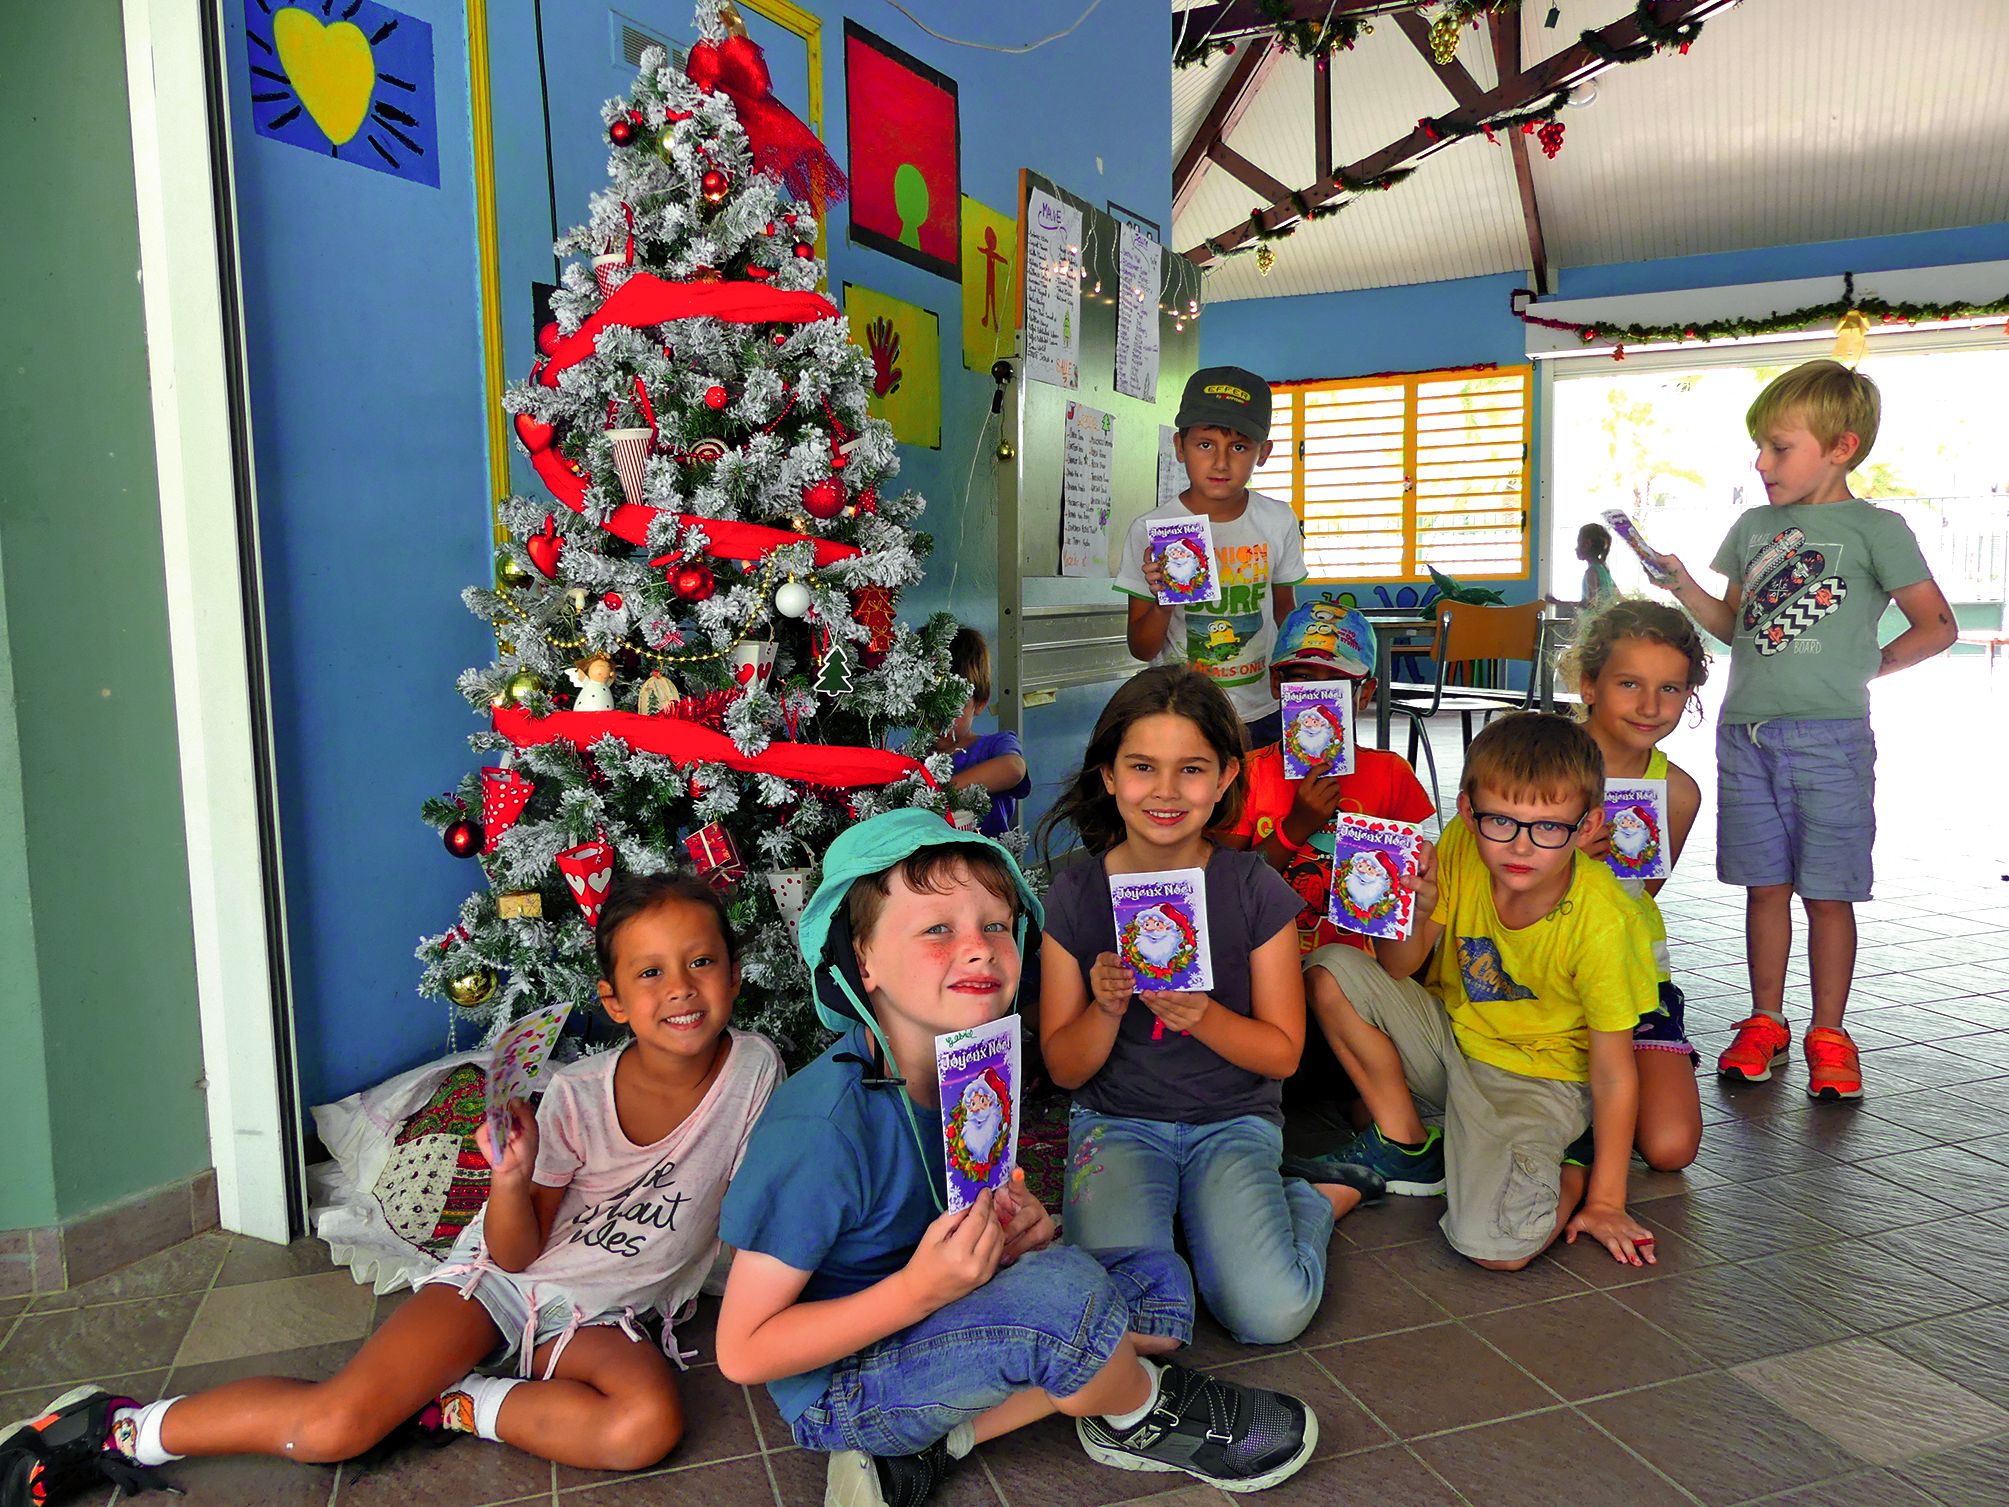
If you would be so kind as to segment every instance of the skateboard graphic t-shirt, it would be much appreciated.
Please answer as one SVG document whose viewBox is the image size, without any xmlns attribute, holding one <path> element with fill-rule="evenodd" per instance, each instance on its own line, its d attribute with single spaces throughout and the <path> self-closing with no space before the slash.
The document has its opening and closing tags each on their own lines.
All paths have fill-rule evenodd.
<svg viewBox="0 0 2009 1507">
<path fill-rule="evenodd" d="M 1743 589 L 1733 621 L 1731 678 L 1721 716 L 1728 725 L 1778 720 L 1854 720 L 1868 715 L 1867 684 L 1881 666 L 1878 624 L 1894 592 L 1927 579 L 1930 573 L 1909 527 L 1898 514 L 1853 499 L 1843 502 L 1749 509 L 1736 520 L 1711 564 Z"/>
</svg>

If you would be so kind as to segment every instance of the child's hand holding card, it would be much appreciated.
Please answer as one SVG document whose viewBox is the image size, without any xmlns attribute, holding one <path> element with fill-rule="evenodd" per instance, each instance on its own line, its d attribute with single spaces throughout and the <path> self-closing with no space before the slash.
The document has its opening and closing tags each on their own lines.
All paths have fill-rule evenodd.
<svg viewBox="0 0 2009 1507">
<path fill-rule="evenodd" d="M 1154 560 L 1158 569 L 1157 600 L 1161 605 L 1182 606 L 1220 601 L 1221 591 L 1210 520 L 1198 516 L 1154 521 L 1147 524 L 1146 555 Z"/>
<path fill-rule="evenodd" d="M 1601 515 L 1612 532 L 1624 541 L 1640 559 L 1650 583 L 1667 589 L 1677 584 L 1677 576 L 1660 564 L 1660 556 L 1646 544 L 1635 521 L 1623 510 L 1607 510 Z"/>
<path fill-rule="evenodd" d="M 513 1023 L 497 1039 L 490 1051 L 485 1092 L 486 1119 L 490 1143 L 496 1153 L 506 1153 L 513 1122 L 509 1105 L 512 1100 L 527 1101 L 542 1088 L 548 1065 L 571 1009 L 570 1003 L 543 1007 Z"/>
<path fill-rule="evenodd" d="M 1365 936 L 1399 940 L 1411 936 L 1415 926 L 1418 866 L 1422 840 L 1418 829 L 1409 823 L 1342 812 L 1335 819 L 1334 859 L 1330 886 L 1328 918 L 1338 928 Z"/>
</svg>

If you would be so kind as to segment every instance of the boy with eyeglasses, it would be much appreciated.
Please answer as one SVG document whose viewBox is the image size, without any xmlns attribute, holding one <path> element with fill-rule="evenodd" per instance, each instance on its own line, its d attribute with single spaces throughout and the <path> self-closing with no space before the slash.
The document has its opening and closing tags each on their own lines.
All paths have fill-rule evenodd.
<svg viewBox="0 0 2009 1507">
<path fill-rule="evenodd" d="M 1435 846 L 1424 842 L 1412 879 L 1418 922 L 1408 939 L 1379 941 L 1374 956 L 1347 946 L 1322 947 L 1306 961 L 1329 972 L 1341 997 L 1335 1021 L 1357 1059 L 1386 1061 L 1391 1043 L 1409 1092 L 1444 1109 L 1448 1207 L 1440 1225 L 1453 1248 L 1483 1268 L 1512 1271 L 1527 1266 L 1558 1237 L 1592 1236 L 1621 1263 L 1654 1264 L 1653 1235 L 1628 1215 L 1624 1205 L 1639 1091 L 1631 1038 L 1638 1020 L 1657 1006 L 1656 972 L 1641 916 L 1607 867 L 1577 850 L 1579 834 L 1594 836 L 1603 823 L 1603 766 L 1597 746 L 1583 727 L 1561 716 L 1528 712 L 1500 718 L 1475 738 L 1468 752 L 1455 819 Z"/>
</svg>

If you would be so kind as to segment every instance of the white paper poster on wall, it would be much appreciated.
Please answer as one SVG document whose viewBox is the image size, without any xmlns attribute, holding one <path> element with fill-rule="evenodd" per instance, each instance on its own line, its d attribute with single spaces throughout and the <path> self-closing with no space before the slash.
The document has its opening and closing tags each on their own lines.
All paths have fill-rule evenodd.
<svg viewBox="0 0 2009 1507">
<path fill-rule="evenodd" d="M 1115 388 L 1122 394 L 1149 402 L 1156 399 L 1160 346 L 1161 247 L 1158 241 L 1132 226 L 1124 225 L 1118 231 L 1120 280 L 1115 347 Z"/>
<path fill-rule="evenodd" d="M 1176 431 L 1172 426 L 1160 425 L 1157 465 L 1157 482 L 1155 506 L 1161 508 L 1179 500 L 1188 483 L 1188 478 L 1176 452 Z"/>
<path fill-rule="evenodd" d="M 1068 403 L 1063 436 L 1061 570 L 1062 576 L 1085 576 L 1107 572 L 1107 536 L 1112 500 L 1113 421 L 1110 415 L 1078 402 Z"/>
<path fill-rule="evenodd" d="M 1079 352 L 1082 255 L 1082 212 L 1035 188 L 1028 194 L 1023 323 L 1025 374 L 1033 379 L 1068 388 L 1079 387 Z"/>
</svg>

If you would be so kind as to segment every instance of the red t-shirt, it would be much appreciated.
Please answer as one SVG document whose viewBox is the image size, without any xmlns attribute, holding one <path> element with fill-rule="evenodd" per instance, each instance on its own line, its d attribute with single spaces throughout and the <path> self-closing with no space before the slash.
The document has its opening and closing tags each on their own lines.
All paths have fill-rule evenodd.
<svg viewBox="0 0 2009 1507">
<path fill-rule="evenodd" d="M 1419 823 L 1437 815 L 1433 802 L 1408 763 L 1398 755 L 1379 749 L 1359 748 L 1354 773 L 1342 777 L 1341 811 Z M 1327 918 L 1332 853 L 1329 834 L 1318 832 L 1304 848 L 1293 855 L 1282 875 L 1304 903 L 1296 922 L 1301 956 L 1331 942 L 1372 950 L 1369 939 L 1333 926 Z M 1297 782 L 1285 779 L 1280 745 L 1270 745 L 1252 754 L 1248 763 L 1249 788 L 1242 819 L 1232 832 L 1249 837 L 1251 849 L 1260 845 L 1286 818 L 1294 802 Z"/>
</svg>

